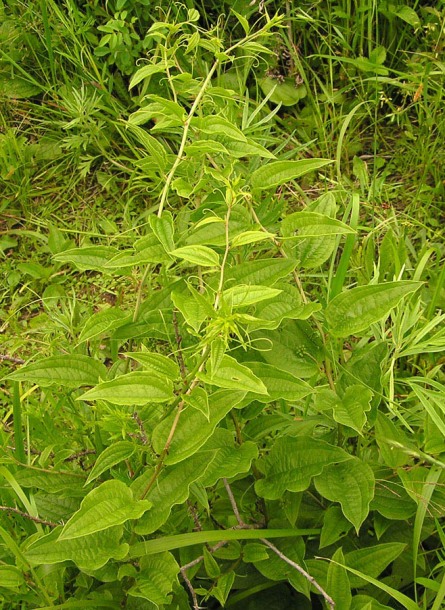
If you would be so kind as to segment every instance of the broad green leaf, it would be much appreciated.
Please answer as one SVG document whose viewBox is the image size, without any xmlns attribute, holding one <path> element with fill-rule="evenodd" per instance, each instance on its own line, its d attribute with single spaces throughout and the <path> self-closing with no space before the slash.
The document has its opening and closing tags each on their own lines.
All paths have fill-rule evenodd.
<svg viewBox="0 0 445 610">
<path fill-rule="evenodd" d="M 303 159 L 295 161 L 274 161 L 265 165 L 254 171 L 251 177 L 251 184 L 253 189 L 263 190 L 275 187 L 300 177 L 310 172 L 315 171 L 333 162 L 325 159 L 318 159 Z"/>
<path fill-rule="evenodd" d="M 275 238 L 277 236 L 275 234 L 265 231 L 253 230 L 245 231 L 235 236 L 232 240 L 232 247 L 237 247 L 253 243 L 257 243 L 266 240 Z"/>
<path fill-rule="evenodd" d="M 170 358 L 158 353 L 144 351 L 142 352 L 125 352 L 124 355 L 140 363 L 145 371 L 152 372 L 159 376 L 166 377 L 174 381 L 178 379 L 180 375 L 179 367 L 172 357 Z"/>
<path fill-rule="evenodd" d="M 96 245 L 98 246 L 89 246 L 78 248 L 68 249 L 53 256 L 53 259 L 62 263 L 72 263 L 79 269 L 83 271 L 88 270 L 94 270 L 103 271 L 107 268 L 105 266 L 108 261 L 119 253 L 118 249 L 112 247 Z"/>
<path fill-rule="evenodd" d="M 184 397 L 184 403 L 197 410 L 205 416 L 208 421 L 210 421 L 210 413 L 208 395 L 204 389 L 200 387 L 195 387 L 190 394 L 186 394 Z"/>
<path fill-rule="evenodd" d="M 174 239 L 174 227 L 173 218 L 170 212 L 164 210 L 161 217 L 151 215 L 149 218 L 150 225 L 154 233 L 167 253 L 175 249 Z"/>
<path fill-rule="evenodd" d="M 16 567 L 12 565 L 8 565 L 0 565 L 0 587 L 11 589 L 15 589 L 26 583 L 22 571 Z"/>
<path fill-rule="evenodd" d="M 230 390 L 220 390 L 208 396 L 209 404 L 209 420 L 203 413 L 196 409 L 188 408 L 182 413 L 177 425 L 170 447 L 168 455 L 165 460 L 167 464 L 175 464 L 193 455 L 206 443 L 213 433 L 218 423 L 228 414 L 231 409 L 236 407 L 245 395 L 245 392 Z M 172 413 L 156 426 L 152 434 L 153 447 L 157 453 L 161 453 L 164 447 L 177 413 Z"/>
<path fill-rule="evenodd" d="M 174 66 L 174 60 L 165 61 L 155 64 L 151 63 L 143 66 L 136 71 L 133 75 L 128 86 L 130 90 L 146 78 L 150 77 L 154 74 L 166 72 L 170 68 Z"/>
<path fill-rule="evenodd" d="M 284 106 L 292 106 L 296 104 L 307 95 L 307 87 L 303 84 L 296 86 L 294 78 L 286 78 L 284 82 L 281 82 L 276 79 L 270 77 L 266 77 L 259 80 L 259 84 L 264 94 L 269 95 L 269 99 L 275 104 L 280 104 Z"/>
<path fill-rule="evenodd" d="M 151 506 L 151 502 L 147 500 L 134 500 L 132 490 L 120 480 L 109 480 L 89 492 L 82 502 L 80 508 L 69 520 L 65 525 L 59 537 L 60 541 L 83 537 L 120 525 L 129 520 L 140 518 Z"/>
<path fill-rule="evenodd" d="M 201 531 L 157 538 L 142 542 L 138 542 L 131 546 L 129 554 L 129 558 L 135 558 L 153 554 L 168 550 L 173 550 L 205 543 L 216 542 L 224 540 L 258 540 L 262 538 L 268 539 L 307 536 L 319 535 L 319 529 L 308 529 L 294 528 L 292 529 L 271 529 L 219 530 Z"/>
<path fill-rule="evenodd" d="M 392 520 L 407 520 L 415 514 L 417 506 L 416 502 L 409 496 L 403 485 L 401 480 L 395 476 L 392 469 L 388 469 L 386 473 L 376 472 L 376 483 L 375 494 L 370 506 L 371 510 L 376 510 L 387 519 Z"/>
<path fill-rule="evenodd" d="M 244 135 L 233 123 L 221 116 L 217 115 L 211 115 L 201 118 L 192 118 L 192 126 L 196 127 L 203 132 L 211 135 L 215 135 L 219 134 L 224 136 L 225 138 L 229 138 L 237 141 L 246 142 L 247 138 Z"/>
<path fill-rule="evenodd" d="M 351 527 L 351 523 L 347 520 L 339 506 L 335 505 L 331 505 L 324 513 L 323 527 L 321 532 L 319 548 L 321 549 L 331 545 L 347 535 Z"/>
<path fill-rule="evenodd" d="M 350 610 L 391 610 L 391 606 L 384 605 L 377 601 L 376 599 L 366 595 L 355 595 L 350 606 Z"/>
<path fill-rule="evenodd" d="M 127 441 L 121 441 L 113 444 L 106 448 L 98 457 L 87 479 L 86 484 L 87 484 L 94 480 L 103 473 L 122 461 L 128 459 L 134 452 L 136 448 L 134 444 Z"/>
<path fill-rule="evenodd" d="M 415 446 L 403 430 L 396 426 L 386 414 L 378 412 L 375 426 L 375 437 L 381 454 L 384 461 L 385 465 L 395 469 L 395 468 L 406 465 L 411 461 L 410 450 L 415 450 Z"/>
<path fill-rule="evenodd" d="M 139 564 L 140 569 L 135 579 L 136 583 L 128 590 L 128 594 L 134 597 L 139 597 L 148 600 L 158 608 L 170 603 L 172 591 L 177 579 L 180 568 L 172 554 L 167 552 L 150 555 L 141 558 Z"/>
<path fill-rule="evenodd" d="M 216 598 L 221 605 L 221 607 L 224 607 L 233 585 L 235 578 L 235 573 L 233 571 L 224 573 L 218 578 L 216 587 L 211 588 L 211 595 Z"/>
<path fill-rule="evenodd" d="M 37 566 L 57 564 L 69 560 L 73 561 L 80 569 L 91 570 L 97 570 L 106 564 L 110 559 L 121 560 L 128 554 L 129 547 L 127 543 L 120 543 L 123 532 L 123 526 L 118 526 L 80 538 L 59 540 L 62 527 L 57 527 L 49 534 L 33 542 L 23 554 L 31 565 Z"/>
<path fill-rule="evenodd" d="M 41 491 L 33 494 L 39 517 L 46 520 L 54 522 L 66 522 L 72 514 L 78 510 L 82 497 L 80 488 L 75 488 L 76 497 L 65 497 L 65 494 L 55 493 L 45 493 Z"/>
<path fill-rule="evenodd" d="M 325 316 L 331 332 L 335 337 L 344 337 L 362 332 L 368 329 L 371 325 L 388 316 L 391 310 L 401 301 L 403 297 L 416 291 L 423 284 L 420 282 L 400 281 L 374 285 L 360 286 L 343 292 L 330 301 L 325 311 Z"/>
<path fill-rule="evenodd" d="M 294 588 L 309 597 L 309 583 L 298 571 L 283 560 L 267 547 L 266 547 L 269 557 L 267 561 L 261 560 L 254 563 L 255 567 L 263 576 L 272 581 L 280 581 L 287 579 Z M 301 537 L 294 539 L 283 539 L 276 542 L 275 546 L 287 557 L 305 569 L 304 559 L 305 551 L 305 546 Z"/>
<path fill-rule="evenodd" d="M 329 444 L 321 440 L 305 436 L 299 437 L 280 437 L 274 444 L 269 454 L 261 463 L 261 470 L 264 470 L 265 478 L 256 481 L 255 486 L 256 492 L 262 497 L 272 500 L 279 500 L 286 490 L 294 492 L 303 491 L 309 487 L 312 477 L 319 475 L 328 464 L 343 462 L 352 458 L 347 453 L 338 447 Z"/>
<path fill-rule="evenodd" d="M 234 140 L 229 140 L 223 136 L 219 139 L 225 146 L 231 156 L 236 158 L 240 158 L 252 156 L 257 156 L 270 159 L 276 159 L 276 156 L 253 139 L 249 139 L 245 142 Z"/>
<path fill-rule="evenodd" d="M 341 548 L 338 548 L 332 557 L 333 561 L 329 564 L 327 578 L 327 591 L 336 604 L 336 608 L 343 610 L 349 610 L 352 602 L 351 588 L 347 572 L 343 566 L 344 562 L 344 556 Z"/>
<path fill-rule="evenodd" d="M 229 288 L 235 285 L 241 284 L 256 285 L 266 285 L 270 286 L 280 279 L 286 277 L 295 269 L 297 262 L 289 259 L 262 259 L 239 264 L 228 269 L 225 275 L 225 286 Z"/>
<path fill-rule="evenodd" d="M 281 399 L 289 401 L 296 401 L 306 396 L 314 391 L 313 387 L 290 373 L 265 363 L 257 362 L 250 362 L 245 364 L 264 384 L 267 390 L 267 396 L 258 395 L 258 393 L 254 396 L 249 392 L 243 402 L 250 402 L 254 400 L 261 402 L 270 402 Z"/>
<path fill-rule="evenodd" d="M 181 313 L 188 324 L 197 332 L 198 332 L 205 320 L 210 317 L 211 318 L 215 316 L 215 311 L 210 303 L 205 296 L 197 292 L 196 290 L 189 286 L 189 290 L 181 292 L 172 292 L 172 299 L 175 306 Z"/>
<path fill-rule="evenodd" d="M 69 472 L 61 472 L 41 469 L 34 467 L 23 467 L 14 474 L 16 480 L 21 487 L 28 488 L 34 487 L 52 494 L 61 494 L 70 496 L 83 495 L 82 490 L 86 479 L 84 474 Z"/>
<path fill-rule="evenodd" d="M 208 154 L 216 154 L 220 153 L 229 155 L 229 151 L 227 149 L 222 143 L 215 140 L 209 140 L 197 140 L 187 145 L 184 150 L 185 154 L 190 157 L 201 156 Z"/>
<path fill-rule="evenodd" d="M 393 543 L 386 543 L 370 547 L 363 548 L 350 552 L 345 555 L 345 562 L 346 566 L 363 573 L 372 578 L 377 578 L 406 548 L 406 544 L 395 542 Z M 350 577 L 351 588 L 364 587 L 364 580 L 358 576 L 352 575 Z"/>
<path fill-rule="evenodd" d="M 283 237 L 295 237 L 300 239 L 304 239 L 316 237 L 326 237 L 334 235 L 352 234 L 356 231 L 344 223 L 326 215 L 314 212 L 299 211 L 285 217 L 281 224 L 281 229 Z"/>
<path fill-rule="evenodd" d="M 150 235 L 150 239 L 156 242 L 138 251 L 128 250 L 122 251 L 117 255 L 112 258 L 105 264 L 105 268 L 111 270 L 115 269 L 120 270 L 130 267 L 135 267 L 149 263 L 158 264 L 171 262 L 172 258 L 167 254 L 163 246 L 162 246 L 154 235 Z"/>
<path fill-rule="evenodd" d="M 203 549 L 204 559 L 204 565 L 206 572 L 209 577 L 213 579 L 218 577 L 221 572 L 218 564 L 215 559 L 205 546 Z"/>
<path fill-rule="evenodd" d="M 281 290 L 276 289 L 265 286 L 245 285 L 238 285 L 224 290 L 223 297 L 224 301 L 230 306 L 235 308 L 240 307 L 246 307 L 259 302 L 273 298 L 281 294 Z"/>
<path fill-rule="evenodd" d="M 217 253 L 209 247 L 200 245 L 195 245 L 191 246 L 185 246 L 174 250 L 170 252 L 171 255 L 182 259 L 195 265 L 206 266 L 210 267 L 219 265 L 219 257 Z"/>
<path fill-rule="evenodd" d="M 357 458 L 352 458 L 346 462 L 327 465 L 321 474 L 314 479 L 314 483 L 317 490 L 322 496 L 329 500 L 340 503 L 345 516 L 354 526 L 357 532 L 369 513 L 369 505 L 374 495 L 375 480 L 373 472 L 369 465 Z"/>
<path fill-rule="evenodd" d="M 155 163 L 158 169 L 162 171 L 165 169 L 167 161 L 167 154 L 165 149 L 159 140 L 151 135 L 144 129 L 136 125 L 132 125 L 127 122 L 125 126 L 136 138 L 149 154 L 150 161 Z M 142 160 L 143 161 L 147 160 L 145 156 Z"/>
<path fill-rule="evenodd" d="M 211 462 L 213 457 L 212 451 L 193 455 L 188 459 L 180 463 L 165 467 L 156 481 L 150 488 L 145 497 L 152 504 L 152 508 L 143 515 L 135 526 L 135 531 L 141 535 L 147 535 L 159 529 L 167 520 L 174 505 L 181 504 L 185 502 L 189 495 L 189 486 L 201 477 Z M 144 493 L 153 475 L 153 468 L 148 468 L 144 474 L 131 485 L 135 497 L 139 497 Z"/>
<path fill-rule="evenodd" d="M 171 380 L 162 376 L 154 375 L 153 372 L 135 372 L 123 375 L 111 381 L 104 382 L 99 384 L 76 399 L 85 401 L 106 400 L 114 404 L 121 405 L 135 405 L 142 406 L 152 402 L 157 403 L 170 401 L 173 397 L 173 385 Z"/>
<path fill-rule="evenodd" d="M 234 441 L 233 435 L 228 429 L 218 428 L 213 434 L 202 448 L 203 451 L 215 451 L 215 456 L 211 463 L 199 481 L 207 488 L 215 484 L 221 478 L 231 478 L 243 473 L 249 472 L 252 460 L 257 458 L 258 454 L 258 449 L 255 443 L 247 441 L 237 446 Z"/>
<path fill-rule="evenodd" d="M 206 383 L 223 388 L 232 389 L 246 392 L 250 391 L 259 394 L 268 394 L 267 389 L 263 382 L 247 367 L 239 363 L 232 357 L 225 354 L 221 360 L 218 369 L 209 373 L 198 373 L 197 377 Z"/>
<path fill-rule="evenodd" d="M 52 356 L 24 366 L 7 376 L 8 379 L 19 381 L 29 381 L 44 387 L 54 385 L 58 385 L 68 388 L 77 388 L 81 386 L 89 386 L 97 384 L 100 378 L 105 378 L 107 374 L 107 370 L 102 363 L 88 356 L 76 354 L 67 355 L 62 354 L 58 356 Z"/>
<path fill-rule="evenodd" d="M 333 410 L 333 416 L 335 421 L 356 430 L 360 435 L 367 420 L 366 412 L 370 410 L 373 393 L 370 389 L 358 384 L 348 387 L 343 397 L 335 403 Z"/>
<path fill-rule="evenodd" d="M 248 543 L 243 546 L 243 551 L 242 558 L 245 563 L 253 563 L 270 559 L 267 547 L 263 544 L 257 543 Z"/>
<path fill-rule="evenodd" d="M 117 328 L 127 321 L 130 321 L 131 317 L 125 312 L 115 307 L 111 307 L 92 315 L 86 320 L 79 337 L 79 343 L 85 342 Z"/>
</svg>

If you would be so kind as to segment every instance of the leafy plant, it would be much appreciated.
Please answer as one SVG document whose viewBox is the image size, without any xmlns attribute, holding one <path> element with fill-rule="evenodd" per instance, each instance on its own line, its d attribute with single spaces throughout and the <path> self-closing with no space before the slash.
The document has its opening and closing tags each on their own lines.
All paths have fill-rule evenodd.
<svg viewBox="0 0 445 610">
<path fill-rule="evenodd" d="M 64 28 L 47 59 L 52 79 L 65 81 L 56 98 L 65 105 L 54 114 L 66 166 L 82 174 L 74 183 L 86 185 L 92 172 L 108 198 L 123 196 L 114 217 L 91 218 L 87 228 L 39 224 L 25 234 L 20 216 L 10 215 L 0 251 L 11 294 L 4 302 L 6 340 L 1 359 L 5 384 L 1 467 L 0 586 L 6 607 L 187 608 L 323 608 L 439 608 L 443 600 L 444 435 L 443 322 L 443 245 L 411 231 L 415 220 L 401 227 L 395 214 L 378 223 L 369 193 L 379 183 L 357 156 L 350 174 L 343 153 L 349 128 L 369 119 L 362 101 L 353 103 L 345 85 L 345 113 L 323 122 L 321 94 L 307 84 L 307 72 L 291 47 L 288 80 L 300 75 L 305 84 L 294 81 L 290 105 L 275 81 L 277 66 L 283 67 L 275 36 L 292 43 L 292 17 L 329 29 L 328 49 L 317 48 L 317 60 L 333 62 L 338 32 L 348 32 L 336 80 L 351 65 L 350 82 L 368 92 L 374 87 L 362 73 L 386 79 L 392 27 L 411 32 L 417 12 L 386 6 L 378 8 L 388 27 L 377 42 L 371 38 L 371 6 L 357 12 L 357 38 L 344 6 L 329 4 L 330 13 L 316 21 L 303 13 L 273 16 L 271 3 L 255 7 L 232 2 L 229 23 L 204 24 L 216 6 L 205 16 L 191 2 L 150 16 L 143 35 L 138 17 L 145 3 L 116 1 L 106 9 L 68 3 L 71 13 L 50 2 L 50 15 L 42 11 L 42 38 L 49 49 L 51 18 L 59 17 Z M 96 74 L 102 56 L 104 69 L 95 85 L 74 87 L 66 76 L 83 54 L 67 54 L 62 77 L 53 55 L 81 24 L 76 40 L 90 40 L 82 74 Z M 310 154 L 283 130 L 295 109 L 303 109 L 298 135 L 307 144 L 312 127 L 327 139 Z M 27 142 L 11 130 L 4 138 L 4 172 L 26 154 Z M 148 205 L 133 204 L 126 198 L 144 190 L 149 193 Z M 22 296 L 28 287 L 36 296 L 35 308 Z M 86 223 L 96 209 L 79 210 Z M 25 257 L 30 242 L 38 262 Z M 308 112 L 317 104 L 312 125 L 308 128 Z M 314 197 L 304 190 L 309 184 L 317 188 Z M 17 336 L 20 327 L 26 331 L 26 341 Z M 16 234 L 31 240 L 19 245 Z M 24 259 L 13 267 L 11 257 Z"/>
</svg>

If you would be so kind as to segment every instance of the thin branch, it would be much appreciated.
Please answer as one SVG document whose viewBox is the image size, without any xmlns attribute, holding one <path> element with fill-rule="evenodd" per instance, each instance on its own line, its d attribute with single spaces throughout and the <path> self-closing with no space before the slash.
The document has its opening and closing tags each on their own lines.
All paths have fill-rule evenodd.
<svg viewBox="0 0 445 610">
<path fill-rule="evenodd" d="M 0 506 L 0 510 L 7 512 L 11 512 L 28 519 L 34 522 L 52 527 L 56 527 L 61 524 L 59 524 L 41 519 L 33 516 L 16 508 L 12 507 L 4 506 Z"/>
<path fill-rule="evenodd" d="M 7 354 L 0 354 L 0 361 L 6 361 L 11 362 L 15 364 L 23 364 L 26 362 L 23 359 L 11 356 Z"/>
<path fill-rule="evenodd" d="M 182 338 L 180 334 L 177 316 L 177 311 L 174 307 L 172 315 L 172 320 L 174 329 L 176 345 L 177 345 L 177 357 L 179 364 L 182 379 L 183 383 L 186 383 L 187 375 L 186 369 L 183 356 L 181 344 L 182 344 Z"/>
<path fill-rule="evenodd" d="M 186 570 L 184 567 L 180 567 L 180 572 L 184 581 L 185 582 L 188 589 L 192 598 L 193 604 L 193 610 L 200 610 L 196 593 L 190 580 L 187 575 Z"/>
<path fill-rule="evenodd" d="M 266 539 L 260 539 L 262 543 L 269 547 L 277 556 L 299 572 L 301 574 L 318 590 L 332 610 L 336 609 L 335 608 L 335 603 L 334 601 L 315 579 L 298 564 L 285 555 L 272 543 Z"/>
<path fill-rule="evenodd" d="M 223 478 L 223 482 L 226 489 L 233 512 L 237 520 L 239 526 L 246 526 L 246 525 L 242 519 L 239 510 L 234 496 L 230 486 L 226 478 Z"/>
</svg>

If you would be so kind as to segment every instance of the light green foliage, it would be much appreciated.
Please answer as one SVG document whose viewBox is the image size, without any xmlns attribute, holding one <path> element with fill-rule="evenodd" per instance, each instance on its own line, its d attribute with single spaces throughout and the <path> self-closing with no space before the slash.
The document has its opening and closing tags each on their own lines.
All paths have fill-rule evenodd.
<svg viewBox="0 0 445 610">
<path fill-rule="evenodd" d="M 161 1 L 137 0 L 4 2 L 0 2 L 0 307 L 1 448 L 0 464 L 0 597 L 5 608 L 124 608 L 170 610 L 225 607 L 235 610 L 331 609 L 350 610 L 396 608 L 441 610 L 444 598 L 445 379 L 443 370 L 445 289 L 443 221 L 444 118 L 443 3 L 337 2 Z"/>
</svg>

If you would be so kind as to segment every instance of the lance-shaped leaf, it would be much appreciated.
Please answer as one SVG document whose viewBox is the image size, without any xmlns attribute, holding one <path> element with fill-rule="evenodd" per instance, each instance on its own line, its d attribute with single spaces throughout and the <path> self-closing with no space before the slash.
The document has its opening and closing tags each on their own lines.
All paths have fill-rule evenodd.
<svg viewBox="0 0 445 610">
<path fill-rule="evenodd" d="M 99 455 L 89 475 L 85 484 L 87 484 L 94 480 L 103 473 L 122 461 L 128 459 L 134 452 L 136 448 L 134 444 L 127 441 L 120 441 L 109 446 Z"/>
<path fill-rule="evenodd" d="M 348 234 L 352 234 L 356 231 L 344 223 L 326 215 L 314 212 L 299 211 L 289 215 L 284 218 L 281 225 L 281 230 L 284 237 L 292 237 L 304 239 L 315 237 Z"/>
<path fill-rule="evenodd" d="M 221 478 L 230 478 L 249 471 L 252 460 L 257 458 L 258 454 L 258 449 L 256 444 L 250 441 L 246 441 L 240 445 L 236 445 L 234 441 L 233 435 L 228 429 L 218 428 L 203 447 L 204 452 L 211 450 L 215 452 L 214 458 L 199 481 L 206 487 L 212 486 Z"/>
<path fill-rule="evenodd" d="M 117 328 L 127 322 L 131 322 L 131 316 L 119 309 L 114 307 L 113 307 L 94 314 L 86 320 L 79 337 L 79 342 L 81 343 L 92 339 Z"/>
<path fill-rule="evenodd" d="M 334 601 L 337 608 L 344 610 L 349 610 L 352 601 L 351 588 L 347 572 L 343 566 L 344 562 L 344 556 L 341 548 L 338 548 L 332 557 L 333 561 L 329 564 L 327 578 L 327 590 Z"/>
<path fill-rule="evenodd" d="M 330 301 L 325 311 L 325 316 L 331 332 L 335 337 L 344 337 L 365 331 L 373 324 L 386 317 L 395 306 L 400 302 L 403 297 L 416 291 L 422 284 L 421 282 L 407 281 L 400 281 L 374 285 L 360 286 L 343 292 Z"/>
<path fill-rule="evenodd" d="M 179 566 L 171 553 L 166 552 L 146 556 L 141 558 L 139 563 L 140 569 L 136 579 L 136 584 L 127 591 L 129 595 L 142 598 L 151 602 L 158 608 L 170 603 L 172 599 L 170 595 L 177 580 L 177 576 L 180 570 Z"/>
<path fill-rule="evenodd" d="M 143 515 L 135 527 L 137 533 L 143 535 L 149 534 L 159 529 L 167 520 L 174 505 L 181 504 L 185 502 L 189 495 L 189 488 L 192 483 L 201 477 L 213 459 L 213 452 L 207 452 L 194 455 L 178 464 L 165 467 L 157 480 L 151 487 L 146 495 L 153 507 Z M 153 469 L 148 470 L 131 485 L 134 495 L 138 497 L 144 493 L 153 476 Z"/>
<path fill-rule="evenodd" d="M 116 526 L 101 532 L 80 538 L 59 540 L 62 527 L 57 527 L 49 534 L 32 543 L 24 553 L 27 560 L 33 565 L 37 566 L 60 563 L 69 560 L 73 561 L 80 569 L 91 570 L 97 570 L 106 564 L 110 559 L 121 560 L 127 555 L 129 547 L 126 543 L 120 544 L 124 526 Z"/>
<path fill-rule="evenodd" d="M 118 405 L 135 405 L 142 406 L 152 402 L 156 403 L 170 401 L 173 397 L 173 385 L 171 380 L 162 376 L 154 375 L 153 372 L 140 372 L 136 371 L 119 377 L 111 381 L 104 382 L 99 384 L 94 388 L 81 395 L 78 400 L 90 401 L 101 400 L 106 400 Z"/>
<path fill-rule="evenodd" d="M 331 160 L 321 159 L 302 159 L 295 161 L 274 161 L 265 165 L 254 171 L 251 177 L 251 184 L 253 189 L 263 190 L 275 187 L 300 177 L 308 173 L 319 169 L 331 163 Z"/>
<path fill-rule="evenodd" d="M 190 393 L 185 395 L 184 398 L 185 404 L 197 410 L 205 416 L 208 421 L 210 421 L 210 412 L 208 394 L 203 388 L 199 387 L 195 387 Z"/>
<path fill-rule="evenodd" d="M 255 400 L 262 402 L 270 402 L 280 399 L 291 401 L 299 400 L 314 391 L 310 385 L 290 373 L 265 363 L 259 362 L 246 363 L 246 366 L 263 382 L 267 390 L 268 395 L 253 394 L 249 392 L 244 400 L 245 403 Z"/>
<path fill-rule="evenodd" d="M 178 365 L 176 363 L 173 358 L 170 358 L 158 353 L 143 351 L 145 352 L 126 352 L 124 355 L 140 363 L 145 371 L 154 373 L 159 376 L 166 377 L 174 381 L 178 378 L 180 374 Z"/>
<path fill-rule="evenodd" d="M 170 212 L 164 210 L 161 217 L 151 215 L 149 218 L 149 222 L 154 234 L 162 245 L 166 252 L 169 252 L 175 248 L 174 239 L 174 227 L 173 218 Z"/>
<path fill-rule="evenodd" d="M 350 455 L 338 447 L 333 446 L 321 440 L 305 436 L 299 437 L 281 437 L 274 444 L 270 453 L 261 464 L 261 468 L 265 473 L 265 478 L 258 480 L 255 484 L 255 488 L 259 496 L 272 500 L 279 500 L 287 489 L 294 492 L 303 491 L 309 487 L 312 477 L 320 474 L 327 465 L 334 463 L 350 460 Z"/>
<path fill-rule="evenodd" d="M 22 571 L 16 567 L 11 565 L 0 565 L 0 587 L 11 589 L 15 589 L 26 583 L 25 582 L 24 577 Z"/>
<path fill-rule="evenodd" d="M 406 548 L 406 544 L 396 542 L 380 544 L 375 546 L 362 548 L 345 554 L 345 565 L 359 572 L 361 572 L 365 575 L 372 578 L 377 578 Z M 351 588 L 356 588 L 365 586 L 365 580 L 351 573 L 350 578 Z"/>
<path fill-rule="evenodd" d="M 122 524 L 131 519 L 139 519 L 151 506 L 151 502 L 147 500 L 134 500 L 132 490 L 119 480 L 109 480 L 91 491 L 83 500 L 80 508 L 69 520 L 64 527 L 58 540 L 66 540 L 83 537 Z"/>
<path fill-rule="evenodd" d="M 94 270 L 105 271 L 105 263 L 119 253 L 118 249 L 113 247 L 103 246 L 90 246 L 79 248 L 75 248 L 63 251 L 53 256 L 54 260 L 64 263 L 71 263 L 81 270 Z"/>
<path fill-rule="evenodd" d="M 234 308 L 241 307 L 246 307 L 259 302 L 277 297 L 281 292 L 281 290 L 265 286 L 245 285 L 238 285 L 227 289 L 224 291 L 223 296 L 224 301 Z"/>
<path fill-rule="evenodd" d="M 200 410 L 188 408 L 181 416 L 176 426 L 175 433 L 171 442 L 168 455 L 165 460 L 167 464 L 175 464 L 193 455 L 203 446 L 213 433 L 218 423 L 228 414 L 230 410 L 238 405 L 245 395 L 245 392 L 230 390 L 220 390 L 208 396 L 209 406 L 209 418 Z M 172 413 L 156 426 L 152 435 L 152 443 L 156 452 L 161 453 L 169 436 L 176 414 Z"/>
<path fill-rule="evenodd" d="M 209 247 L 200 245 L 195 245 L 191 246 L 185 246 L 174 250 L 170 252 L 171 255 L 182 259 L 195 265 L 206 266 L 210 267 L 219 265 L 219 257 L 217 253 Z"/>
<path fill-rule="evenodd" d="M 360 384 L 356 384 L 348 387 L 343 397 L 333 405 L 333 416 L 336 421 L 355 430 L 362 435 L 362 430 L 367 420 L 366 414 L 371 408 L 371 401 L 374 393 L 368 388 Z"/>
<path fill-rule="evenodd" d="M 22 367 L 8 376 L 8 379 L 20 381 L 29 381 L 44 387 L 54 385 L 59 385 L 68 388 L 77 388 L 81 386 L 88 386 L 95 385 L 99 380 L 107 376 L 107 370 L 102 363 L 87 356 L 75 354 L 69 355 L 60 355 L 41 359 L 36 362 Z"/>
<path fill-rule="evenodd" d="M 248 368 L 238 362 L 230 356 L 224 354 L 217 370 L 210 373 L 199 373 L 196 377 L 207 383 L 223 388 L 245 391 L 250 391 L 259 394 L 268 394 L 267 389 L 263 382 Z"/>
<path fill-rule="evenodd" d="M 253 563 L 257 570 L 268 579 L 274 581 L 281 581 L 286 578 L 294 588 L 304 594 L 308 597 L 310 585 L 308 581 L 295 569 L 278 556 L 267 547 L 266 547 L 269 557 L 267 561 L 261 560 Z M 288 539 L 283 538 L 275 544 L 284 555 L 305 569 L 304 557 L 305 553 L 305 546 L 302 538 Z"/>
<path fill-rule="evenodd" d="M 374 495 L 375 480 L 373 472 L 369 465 L 356 458 L 352 458 L 346 462 L 327 465 L 323 471 L 314 481 L 317 491 L 327 499 L 336 502 L 340 502 L 344 515 L 354 526 L 357 532 L 369 513 L 369 505 Z"/>
<path fill-rule="evenodd" d="M 240 264 L 229 268 L 225 274 L 225 286 L 229 288 L 235 285 L 241 284 L 256 285 L 266 285 L 270 286 L 280 279 L 289 275 L 296 267 L 297 261 L 286 259 L 278 259 L 262 259 Z"/>
<path fill-rule="evenodd" d="M 196 127 L 203 132 L 213 136 L 219 134 L 225 137 L 238 141 L 246 142 L 247 139 L 242 132 L 233 123 L 221 116 L 217 115 L 213 115 L 200 118 L 192 118 L 192 126 Z"/>
</svg>

